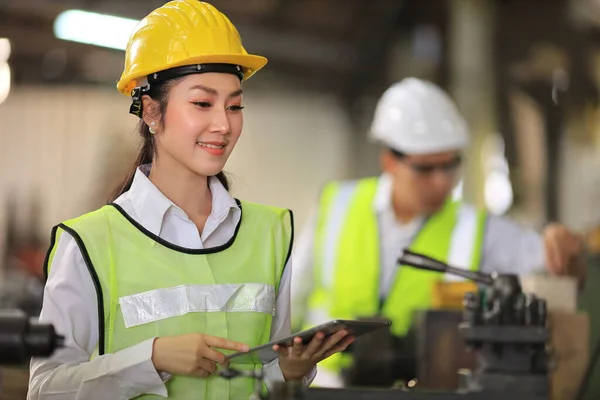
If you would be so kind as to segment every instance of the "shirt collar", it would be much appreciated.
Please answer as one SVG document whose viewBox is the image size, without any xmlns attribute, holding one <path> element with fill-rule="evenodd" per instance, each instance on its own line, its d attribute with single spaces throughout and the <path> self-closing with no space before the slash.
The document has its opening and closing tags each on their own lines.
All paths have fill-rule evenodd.
<svg viewBox="0 0 600 400">
<path fill-rule="evenodd" d="M 395 212 L 393 208 L 392 199 L 393 183 L 392 178 L 389 174 L 383 173 L 379 178 L 374 201 L 373 204 L 374 211 L 379 218 L 388 219 L 392 220 L 398 226 L 415 226 L 423 223 L 425 219 L 423 216 L 417 216 L 407 223 L 401 224 L 396 218 Z"/>
<path fill-rule="evenodd" d="M 184 218 L 188 218 L 185 212 L 164 195 L 150 180 L 148 177 L 151 165 L 146 164 L 141 166 L 137 169 L 131 186 L 128 192 L 133 209 L 140 223 L 147 229 L 154 234 L 159 236 L 161 231 L 163 222 L 165 217 L 169 212 Z M 212 206 L 210 218 L 214 218 L 218 224 L 223 222 L 227 217 L 231 211 L 240 213 L 240 208 L 235 200 L 216 177 L 209 177 L 208 183 L 212 196 Z"/>
<path fill-rule="evenodd" d="M 379 177 L 374 201 L 373 206 L 375 212 L 379 215 L 386 213 L 393 212 L 392 203 L 392 180 L 389 175 L 384 173 Z"/>
<path fill-rule="evenodd" d="M 211 190 L 212 198 L 212 202 L 211 217 L 215 219 L 217 223 L 223 222 L 229 215 L 231 211 L 239 215 L 241 211 L 236 201 L 222 184 L 217 177 L 213 176 L 208 179 L 209 190 Z"/>
</svg>

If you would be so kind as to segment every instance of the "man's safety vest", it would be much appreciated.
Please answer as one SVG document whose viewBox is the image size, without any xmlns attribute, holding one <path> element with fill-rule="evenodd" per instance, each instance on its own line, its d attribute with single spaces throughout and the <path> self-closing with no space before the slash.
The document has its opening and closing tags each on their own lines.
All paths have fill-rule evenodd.
<svg viewBox="0 0 600 400">
<path fill-rule="evenodd" d="M 392 320 L 391 332 L 399 336 L 405 335 L 409 329 L 414 311 L 430 308 L 434 283 L 444 279 L 444 274 L 420 270 L 407 266 L 400 266 L 385 299 L 380 300 L 380 245 L 377 216 L 373 206 L 379 180 L 375 178 L 368 178 L 357 181 L 333 182 L 325 186 L 321 195 L 315 242 L 315 286 L 309 301 L 309 314 L 325 316 L 329 318 L 350 319 L 379 315 Z M 411 244 L 411 250 L 462 268 L 478 269 L 482 253 L 486 213 L 457 202 L 448 201 L 443 208 L 428 218 Z M 339 369 L 340 364 L 347 364 L 337 355 L 320 363 L 320 367 Z M 308 321 L 319 319 L 308 317 Z"/>
<path fill-rule="evenodd" d="M 247 344 L 251 347 L 269 342 L 277 292 L 284 267 L 289 257 L 293 235 L 293 221 L 291 211 L 243 202 L 241 220 L 232 238 L 222 246 L 204 249 L 189 249 L 174 245 L 149 232 L 135 221 L 117 205 L 110 205 L 59 225 L 53 229 L 52 244 L 46 262 L 46 274 L 52 262 L 60 234 L 66 232 L 72 235 L 80 248 L 96 289 L 100 332 L 97 355 L 113 353 L 151 338 L 196 333 L 212 335 Z M 249 378 L 237 378 L 228 380 L 215 376 L 205 379 L 186 376 L 173 376 L 166 383 L 169 399 L 247 399 L 254 389 L 254 382 Z M 234 365 L 239 369 L 261 369 L 260 364 Z M 163 399 L 154 395 L 141 395 L 142 399 Z"/>
</svg>

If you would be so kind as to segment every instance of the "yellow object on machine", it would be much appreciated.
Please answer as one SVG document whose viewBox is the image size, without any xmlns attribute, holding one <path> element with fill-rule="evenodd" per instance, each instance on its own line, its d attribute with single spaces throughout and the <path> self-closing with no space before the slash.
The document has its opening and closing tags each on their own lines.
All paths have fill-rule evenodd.
<svg viewBox="0 0 600 400">
<path fill-rule="evenodd" d="M 440 281 L 435 284 L 432 293 L 432 308 L 436 309 L 455 310 L 463 310 L 463 300 L 466 292 L 477 292 L 477 285 L 471 281 L 449 282 Z"/>
<path fill-rule="evenodd" d="M 600 254 L 600 226 L 597 226 L 586 233 L 585 237 L 588 250 L 592 253 L 596 254 Z"/>
</svg>

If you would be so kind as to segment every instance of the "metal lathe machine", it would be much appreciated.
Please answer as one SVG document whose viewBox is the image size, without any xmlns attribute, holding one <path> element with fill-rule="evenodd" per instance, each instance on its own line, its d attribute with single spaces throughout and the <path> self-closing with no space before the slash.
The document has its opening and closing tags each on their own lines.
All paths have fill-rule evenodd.
<svg viewBox="0 0 600 400">
<path fill-rule="evenodd" d="M 478 291 L 466 293 L 463 300 L 464 308 L 458 330 L 463 342 L 475 355 L 474 369 L 460 371 L 459 388 L 449 391 L 435 391 L 404 385 L 399 388 L 372 388 L 360 387 L 364 382 L 391 381 L 402 376 L 403 372 L 398 360 L 407 359 L 406 355 L 400 354 L 394 344 L 394 340 L 376 332 L 368 335 L 373 335 L 373 340 L 358 340 L 352 350 L 354 360 L 352 369 L 346 375 L 347 389 L 304 388 L 297 382 L 282 382 L 274 386 L 268 394 L 255 393 L 254 399 L 283 400 L 404 400 L 550 400 L 550 369 L 553 361 L 549 347 L 550 334 L 546 301 L 531 294 L 523 292 L 519 278 L 515 275 L 490 275 L 452 267 L 436 260 L 406 250 L 397 263 L 421 269 L 457 275 L 477 283 Z M 590 373 L 599 354 L 597 345 L 585 377 L 574 400 L 582 400 Z M 221 371 L 221 377 L 233 379 L 243 374 L 235 370 Z"/>
</svg>

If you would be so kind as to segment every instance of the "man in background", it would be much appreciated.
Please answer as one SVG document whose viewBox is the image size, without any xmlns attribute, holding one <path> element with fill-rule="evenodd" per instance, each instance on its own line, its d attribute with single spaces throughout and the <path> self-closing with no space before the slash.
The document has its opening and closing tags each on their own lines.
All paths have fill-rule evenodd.
<svg viewBox="0 0 600 400">
<path fill-rule="evenodd" d="M 541 234 L 523 228 L 506 218 L 489 215 L 486 211 L 451 199 L 452 192 L 459 179 L 463 153 L 469 144 L 469 133 L 465 121 L 448 95 L 432 83 L 413 78 L 408 78 L 391 86 L 379 100 L 370 131 L 371 136 L 381 144 L 380 163 L 382 172 L 380 176 L 356 180 L 330 182 L 322 189 L 316 211 L 298 241 L 293 257 L 294 272 L 292 295 L 292 311 L 294 328 L 301 329 L 338 318 L 350 319 L 380 315 L 392 320 L 392 334 L 406 336 L 414 310 L 430 308 L 433 285 L 445 275 L 397 265 L 397 259 L 403 249 L 407 248 L 458 267 L 489 272 L 495 271 L 522 275 L 542 270 L 558 275 L 572 275 L 583 281 L 584 271 L 581 255 L 581 239 L 562 225 L 550 223 Z M 314 384 L 322 386 L 341 386 L 340 371 L 352 361 L 348 353 L 319 364 L 319 372 Z"/>
</svg>

